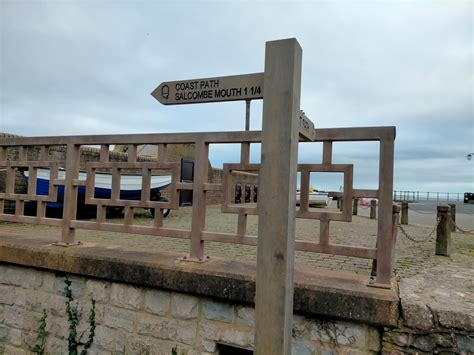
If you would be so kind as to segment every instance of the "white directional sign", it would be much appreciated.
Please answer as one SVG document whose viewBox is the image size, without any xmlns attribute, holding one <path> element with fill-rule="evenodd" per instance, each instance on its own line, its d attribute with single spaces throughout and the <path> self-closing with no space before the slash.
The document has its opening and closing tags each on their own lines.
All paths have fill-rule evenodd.
<svg viewBox="0 0 474 355">
<path fill-rule="evenodd" d="M 263 99 L 263 73 L 250 74 L 200 79 L 165 82 L 162 83 L 150 94 L 154 97 L 161 103 L 165 105 L 187 104 L 212 102 Z"/>
</svg>

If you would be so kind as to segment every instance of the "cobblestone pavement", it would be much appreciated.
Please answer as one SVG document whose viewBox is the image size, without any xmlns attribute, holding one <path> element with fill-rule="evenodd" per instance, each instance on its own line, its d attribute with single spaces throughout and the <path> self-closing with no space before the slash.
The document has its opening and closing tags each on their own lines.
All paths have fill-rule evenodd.
<svg viewBox="0 0 474 355">
<path fill-rule="evenodd" d="M 447 263 L 460 263 L 473 268 L 474 252 L 474 235 L 459 233 L 452 233 L 453 254 L 451 258 L 434 255 L 436 232 L 427 240 L 420 243 L 414 243 L 399 233 L 395 251 L 396 257 L 395 271 L 402 277 L 410 277 L 430 268 Z M 77 239 L 86 242 L 96 242 L 178 252 L 186 255 L 189 250 L 189 241 L 185 240 L 152 236 L 137 235 L 81 230 L 77 230 Z M 364 216 L 354 216 L 352 223 L 342 222 L 331 222 L 330 239 L 331 243 L 371 247 L 375 246 L 377 222 Z M 372 262 L 364 259 L 325 254 L 318 254 L 306 252 L 296 252 L 296 262 L 332 270 L 369 274 Z M 256 247 L 214 242 L 205 242 L 205 255 L 224 257 L 231 257 L 235 259 L 256 259 Z M 237 216 L 233 214 L 224 214 L 220 212 L 220 206 L 208 206 L 206 220 L 207 230 L 234 233 L 237 227 Z M 60 229 L 55 227 L 0 222 L 0 230 L 23 234 L 31 234 L 39 236 L 55 235 L 59 236 Z M 319 221 L 311 220 L 297 219 L 296 232 L 298 239 L 307 240 L 317 240 L 319 233 Z M 176 228 L 190 228 L 191 220 L 191 208 L 181 208 L 177 211 L 173 211 L 165 221 L 165 226 Z M 416 239 L 425 239 L 435 226 L 407 225 L 405 230 Z M 135 223 L 143 225 L 151 225 L 153 221 L 145 210 L 136 214 Z M 248 216 L 248 234 L 257 235 L 257 216 Z M 120 223 L 121 219 L 112 219 L 111 222 Z"/>
</svg>

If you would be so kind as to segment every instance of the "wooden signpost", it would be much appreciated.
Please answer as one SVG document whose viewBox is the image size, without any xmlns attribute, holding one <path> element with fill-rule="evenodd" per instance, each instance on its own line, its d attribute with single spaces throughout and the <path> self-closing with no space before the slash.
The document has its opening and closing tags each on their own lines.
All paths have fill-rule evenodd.
<svg viewBox="0 0 474 355">
<path fill-rule="evenodd" d="M 152 92 L 152 96 L 165 105 L 171 105 L 245 100 L 247 108 L 246 113 L 246 129 L 248 130 L 250 100 L 263 99 L 262 143 L 261 162 L 259 178 L 259 218 L 257 260 L 255 354 L 291 355 L 293 307 L 293 270 L 295 227 L 296 182 L 297 173 L 298 139 L 313 141 L 314 137 L 314 125 L 300 109 L 301 68 L 302 50 L 295 38 L 266 43 L 265 62 L 265 73 L 260 73 L 199 79 L 163 82 Z M 204 228 L 204 216 L 192 216 L 192 233 L 200 233 Z M 248 163 L 249 145 L 242 145 L 241 163 Z M 207 170 L 197 174 L 200 178 L 195 182 L 195 186 L 204 184 L 207 177 Z M 205 198 L 199 194 L 193 196 L 194 204 L 205 204 Z M 202 144 L 195 149 L 208 149 L 207 145 Z M 207 162 L 201 162 L 195 166 L 207 166 Z M 202 240 L 191 236 L 191 240 Z M 196 245 L 196 251 L 203 246 Z M 239 219 L 247 216 L 239 214 Z M 198 210 L 206 211 L 204 206 Z M 194 249 L 192 245 L 191 255 Z"/>
</svg>

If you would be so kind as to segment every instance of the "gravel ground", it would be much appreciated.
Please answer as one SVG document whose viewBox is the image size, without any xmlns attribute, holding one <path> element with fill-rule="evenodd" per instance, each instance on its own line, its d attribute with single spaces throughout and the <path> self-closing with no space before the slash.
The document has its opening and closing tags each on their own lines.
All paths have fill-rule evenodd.
<svg viewBox="0 0 474 355">
<path fill-rule="evenodd" d="M 451 258 L 434 255 L 436 231 L 428 238 L 429 234 L 433 231 L 434 223 L 430 226 L 414 225 L 405 226 L 406 231 L 412 236 L 419 240 L 427 239 L 420 243 L 414 243 L 399 233 L 396 248 L 396 262 L 395 269 L 397 273 L 404 277 L 415 275 L 426 269 L 448 262 L 460 263 L 470 268 L 474 268 L 474 236 L 470 234 L 452 233 L 453 253 Z M 189 241 L 185 240 L 152 236 L 78 230 L 76 239 L 86 242 L 104 243 L 178 252 L 186 255 L 189 250 Z M 375 246 L 377 222 L 365 216 L 364 209 L 360 209 L 360 215 L 354 217 L 352 223 L 342 222 L 332 222 L 330 229 L 330 243 L 371 247 Z M 371 261 L 364 259 L 325 254 L 318 254 L 306 252 L 296 252 L 296 262 L 328 269 L 366 274 L 370 273 Z M 231 257 L 235 259 L 256 259 L 256 247 L 215 242 L 205 242 L 205 255 L 224 257 Z M 224 214 L 220 212 L 220 206 L 208 206 L 206 217 L 206 230 L 213 231 L 236 233 L 237 216 L 233 214 Z M 60 229 L 56 227 L 1 222 L 0 227 L 2 231 L 40 236 L 53 235 L 60 235 Z M 319 221 L 301 219 L 297 219 L 296 228 L 297 239 L 318 241 L 319 233 Z M 172 212 L 165 220 L 165 227 L 190 229 L 192 208 L 188 207 Z M 135 217 L 134 223 L 141 225 L 152 225 L 153 221 L 145 210 L 138 210 Z M 258 226 L 257 216 L 248 216 L 248 234 L 256 235 Z M 110 222 L 121 223 L 122 219 L 111 219 Z"/>
</svg>

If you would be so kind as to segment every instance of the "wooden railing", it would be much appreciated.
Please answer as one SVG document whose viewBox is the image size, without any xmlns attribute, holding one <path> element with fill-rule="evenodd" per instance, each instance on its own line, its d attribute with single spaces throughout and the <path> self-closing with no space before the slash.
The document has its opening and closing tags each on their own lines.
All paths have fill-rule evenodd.
<svg viewBox="0 0 474 355">
<path fill-rule="evenodd" d="M 271 197 L 259 194 L 257 205 L 235 205 L 232 172 L 259 174 L 260 164 L 249 164 L 249 148 L 251 143 L 262 143 L 262 131 L 241 131 L 237 132 L 219 132 L 88 136 L 8 138 L 0 138 L 0 168 L 6 169 L 5 192 L 0 193 L 0 221 L 53 225 L 63 227 L 59 242 L 68 245 L 75 243 L 75 231 L 80 229 L 153 235 L 190 240 L 189 260 L 204 260 L 204 242 L 211 241 L 251 245 L 257 245 L 257 236 L 247 234 L 247 215 L 259 215 L 259 204 L 271 203 Z M 296 218 L 320 220 L 319 242 L 296 240 L 295 250 L 341 255 L 377 260 L 377 267 L 375 284 L 388 287 L 391 281 L 393 241 L 392 218 L 393 154 L 395 134 L 394 127 L 371 127 L 365 128 L 316 129 L 314 142 L 323 142 L 322 164 L 299 164 L 298 169 L 301 174 L 301 195 L 300 208 L 296 212 Z M 345 203 L 342 213 L 316 211 L 309 209 L 308 195 L 309 187 L 309 176 L 311 172 L 335 172 L 344 174 L 344 188 L 342 195 L 345 201 L 350 201 L 354 198 L 378 198 L 379 206 L 376 248 L 334 244 L 330 243 L 329 225 L 331 221 L 352 221 L 351 203 Z M 353 188 L 353 164 L 332 164 L 332 143 L 342 141 L 380 141 L 380 163 L 378 188 L 370 190 Z M 238 214 L 237 234 L 206 231 L 206 194 L 210 191 L 223 191 L 222 212 Z M 224 164 L 222 183 L 208 183 L 209 145 L 226 144 L 242 144 L 240 164 Z M 183 190 L 192 190 L 193 197 L 191 229 L 179 229 L 166 227 L 163 223 L 162 213 L 155 213 L 165 208 L 178 209 L 179 192 Z M 166 148 L 174 144 L 193 144 L 195 148 L 195 166 L 193 183 L 183 183 L 179 181 L 179 163 L 166 161 Z M 121 170 L 139 170 L 142 177 L 142 194 L 139 200 L 120 200 L 120 178 Z M 156 169 L 167 171 L 171 177 L 169 201 L 152 201 L 149 196 L 151 171 Z M 94 198 L 94 177 L 96 172 L 104 169 L 112 173 L 112 192 L 109 199 Z M 77 215 L 78 186 L 85 186 L 86 203 L 97 207 L 97 220 L 78 220 Z M 100 146 L 100 161 L 85 163 L 86 180 L 79 179 L 81 146 Z M 46 204 L 57 200 L 58 188 L 64 184 L 64 204 L 62 218 L 51 218 L 46 215 Z M 157 162 L 137 161 L 137 146 L 144 144 L 157 145 L 159 153 Z M 45 195 L 36 195 L 36 177 L 38 168 L 50 169 L 50 180 L 49 193 Z M 134 224 L 134 208 L 155 208 L 154 224 L 150 226 Z M 109 147 L 117 144 L 128 145 L 128 162 L 110 162 L 109 157 Z M 27 192 L 23 194 L 14 191 L 15 174 L 18 169 L 27 169 L 29 176 Z M 125 216 L 121 224 L 108 222 L 105 213 L 106 207 L 119 206 L 124 208 Z M 54 146 L 65 146 L 67 151 L 65 161 L 58 161 L 51 158 L 49 151 Z M 36 216 L 24 215 L 25 201 L 37 201 Z M 15 214 L 7 214 L 4 210 L 4 201 L 15 201 Z M 40 151 L 35 160 L 27 153 L 34 147 Z M 65 168 L 65 179 L 58 179 L 58 170 Z M 9 153 L 14 148 L 20 152 L 13 159 Z M 258 181 L 259 187 L 268 182 Z M 281 206 L 281 208 L 297 208 L 294 206 Z"/>
</svg>

